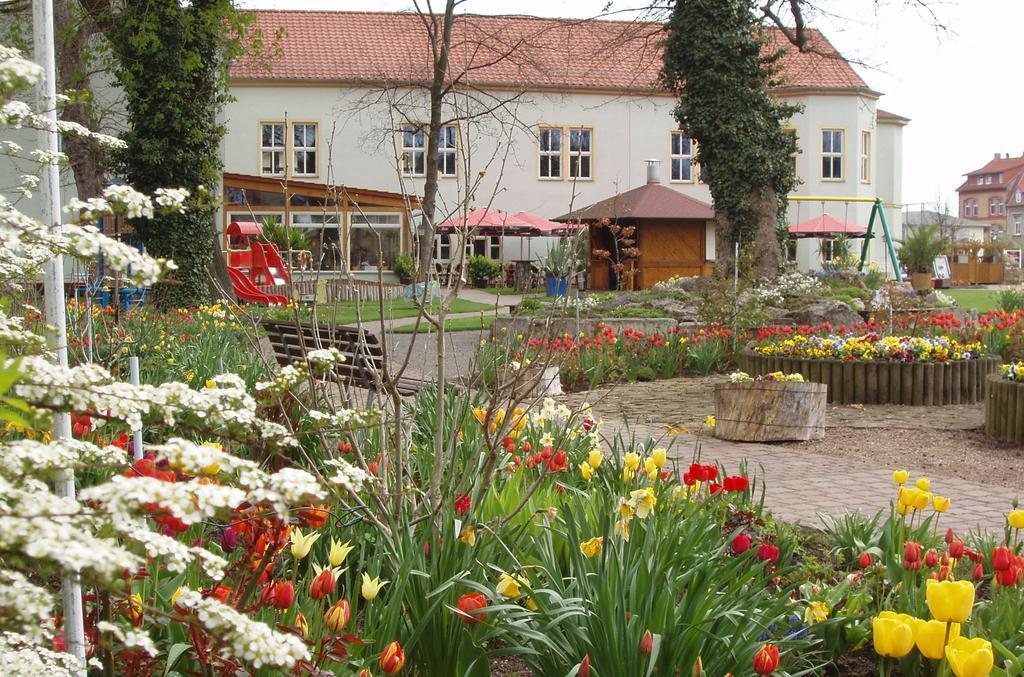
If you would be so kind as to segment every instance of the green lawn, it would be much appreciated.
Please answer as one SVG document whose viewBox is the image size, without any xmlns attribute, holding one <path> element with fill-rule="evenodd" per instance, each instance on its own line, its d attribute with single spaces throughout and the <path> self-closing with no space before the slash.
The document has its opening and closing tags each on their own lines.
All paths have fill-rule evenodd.
<svg viewBox="0 0 1024 677">
<path fill-rule="evenodd" d="M 490 329 L 496 317 L 494 314 L 481 313 L 478 317 L 468 317 L 452 319 L 445 321 L 445 332 L 472 331 L 478 331 Z M 391 333 L 402 334 L 412 334 L 417 328 L 415 324 L 410 324 L 397 327 Z M 417 333 L 434 333 L 434 327 L 427 322 L 421 322 Z"/>
<path fill-rule="evenodd" d="M 340 324 L 353 324 L 357 321 L 356 301 L 345 301 L 332 304 L 320 304 L 317 308 L 318 318 L 324 322 Z M 392 319 L 414 317 L 419 313 L 415 303 L 409 299 L 397 299 L 384 302 L 384 319 Z M 458 313 L 493 310 L 493 305 L 456 298 L 449 312 Z M 361 319 L 365 322 L 380 320 L 380 307 L 377 302 L 368 301 L 359 305 Z M 288 319 L 294 317 L 291 310 L 275 309 L 270 312 L 272 317 Z M 301 312 L 304 320 L 310 318 L 310 308 L 304 307 Z"/>
<path fill-rule="evenodd" d="M 542 288 L 535 288 L 520 292 L 511 287 L 493 287 L 489 288 L 482 288 L 478 290 L 481 291 L 492 294 L 505 296 L 512 295 L 519 295 L 542 294 L 546 291 Z"/>
<path fill-rule="evenodd" d="M 974 309 L 980 312 L 985 312 L 998 309 L 999 293 L 998 291 L 984 289 L 949 289 L 942 292 L 955 299 L 963 308 Z"/>
</svg>

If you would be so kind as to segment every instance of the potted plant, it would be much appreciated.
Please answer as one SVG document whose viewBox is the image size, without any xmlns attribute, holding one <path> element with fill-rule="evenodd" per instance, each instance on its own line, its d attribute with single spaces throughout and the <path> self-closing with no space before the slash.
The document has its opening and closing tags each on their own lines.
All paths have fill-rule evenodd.
<svg viewBox="0 0 1024 677">
<path fill-rule="evenodd" d="M 912 287 L 915 291 L 924 292 L 932 288 L 932 276 L 934 259 L 945 251 L 947 244 L 945 239 L 941 237 L 937 226 L 923 226 L 915 229 L 908 235 L 904 239 L 898 254 L 899 261 L 906 266 L 911 276 Z"/>
<path fill-rule="evenodd" d="M 491 280 L 495 278 L 501 271 L 501 264 L 485 256 L 472 256 L 468 262 L 468 271 L 470 279 L 475 287 L 482 288 L 487 287 Z"/>
<path fill-rule="evenodd" d="M 398 278 L 402 284 L 407 284 L 412 283 L 414 271 L 414 263 L 411 256 L 403 253 L 397 256 L 392 266 L 392 271 Z"/>
<path fill-rule="evenodd" d="M 545 275 L 547 296 L 563 296 L 567 294 L 568 278 L 580 271 L 583 257 L 581 237 L 567 237 L 560 240 L 550 248 L 541 266 L 542 271 Z"/>
</svg>

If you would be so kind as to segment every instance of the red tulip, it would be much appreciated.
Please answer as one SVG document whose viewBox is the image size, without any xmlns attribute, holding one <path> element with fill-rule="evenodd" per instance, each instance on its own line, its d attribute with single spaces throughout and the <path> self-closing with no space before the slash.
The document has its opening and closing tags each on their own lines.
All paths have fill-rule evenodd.
<svg viewBox="0 0 1024 677">
<path fill-rule="evenodd" d="M 577 677 L 590 677 L 591 670 L 589 654 L 587 654 L 580 663 L 577 672 Z"/>
<path fill-rule="evenodd" d="M 289 608 L 294 600 L 295 593 L 292 581 L 284 581 L 282 582 L 272 582 L 264 587 L 261 597 L 261 601 L 265 604 L 280 610 L 284 610 Z"/>
<path fill-rule="evenodd" d="M 972 575 L 973 581 L 979 581 L 983 579 L 984 575 L 984 568 L 982 562 L 975 565 Z"/>
<path fill-rule="evenodd" d="M 310 586 L 310 597 L 315 600 L 319 600 L 334 593 L 336 583 L 333 571 L 329 568 L 326 568 L 315 577 Z"/>
<path fill-rule="evenodd" d="M 863 552 L 859 558 L 859 565 L 861 569 L 866 569 L 872 566 L 873 562 L 872 555 L 868 552 Z"/>
<path fill-rule="evenodd" d="M 759 560 L 768 561 L 773 563 L 777 563 L 779 555 L 779 547 L 765 543 L 760 545 L 757 553 L 757 557 Z"/>
<path fill-rule="evenodd" d="M 995 576 L 997 583 L 1005 587 L 1010 587 L 1016 584 L 1018 580 L 1018 572 L 1017 568 L 1012 566 L 1002 570 L 997 570 Z"/>
<path fill-rule="evenodd" d="M 332 632 L 336 634 L 341 632 L 348 625 L 351 615 L 351 606 L 347 599 L 341 598 L 324 613 L 324 620 L 325 626 Z"/>
<path fill-rule="evenodd" d="M 749 479 L 744 476 L 727 476 L 723 478 L 723 485 L 726 491 L 733 491 L 737 492 L 746 491 L 749 487 Z"/>
<path fill-rule="evenodd" d="M 649 655 L 653 648 L 653 636 L 649 629 L 647 629 L 641 639 L 639 646 L 639 652 L 643 655 Z"/>
<path fill-rule="evenodd" d="M 403 668 L 405 659 L 404 652 L 398 641 L 393 641 L 385 647 L 380 656 L 379 662 L 382 670 L 385 674 L 396 674 Z"/>
<path fill-rule="evenodd" d="M 774 644 L 766 643 L 755 653 L 753 660 L 753 668 L 755 672 L 761 675 L 771 675 L 778 667 L 780 660 L 780 656 L 778 648 Z"/>
<path fill-rule="evenodd" d="M 947 531 L 945 537 L 945 541 L 947 545 L 951 545 L 955 539 L 955 534 L 951 526 Z"/>
<path fill-rule="evenodd" d="M 937 565 L 938 561 L 938 556 L 936 550 L 933 548 L 931 548 L 926 552 L 924 562 L 927 567 L 931 568 Z"/>
<path fill-rule="evenodd" d="M 471 499 L 469 494 L 456 494 L 455 501 L 455 506 L 454 510 L 457 515 L 464 515 L 469 512 L 471 505 Z"/>
<path fill-rule="evenodd" d="M 920 568 L 921 564 L 920 560 L 921 556 L 921 544 L 907 540 L 904 545 L 904 553 L 903 564 L 905 569 L 912 570 L 916 570 Z"/>
<path fill-rule="evenodd" d="M 1013 554 L 1009 547 L 1005 546 L 998 546 L 993 549 L 992 560 L 993 568 L 998 571 L 1006 570 L 1009 568 L 1013 558 Z"/>
<path fill-rule="evenodd" d="M 486 613 L 483 611 L 487 606 L 487 600 L 485 596 L 478 592 L 470 592 L 462 595 L 456 605 L 460 612 L 458 615 L 462 621 L 469 625 L 473 625 L 478 623 L 486 617 Z"/>
<path fill-rule="evenodd" d="M 948 552 L 950 557 L 955 560 L 959 560 L 963 558 L 965 553 L 965 546 L 963 542 L 955 539 L 949 543 Z"/>
<path fill-rule="evenodd" d="M 750 549 L 751 545 L 751 539 L 746 533 L 740 533 L 732 540 L 731 547 L 733 553 L 738 555 L 743 553 Z"/>
<path fill-rule="evenodd" d="M 551 472 L 565 472 L 568 468 L 567 453 L 563 450 L 558 450 L 551 458 L 548 463 L 548 470 Z"/>
</svg>

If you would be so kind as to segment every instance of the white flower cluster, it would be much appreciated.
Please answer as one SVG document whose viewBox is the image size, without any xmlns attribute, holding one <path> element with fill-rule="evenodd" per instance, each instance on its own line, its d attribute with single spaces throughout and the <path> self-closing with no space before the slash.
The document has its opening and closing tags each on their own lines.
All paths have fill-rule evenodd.
<svg viewBox="0 0 1024 677">
<path fill-rule="evenodd" d="M 0 675 L 37 675 L 74 677 L 82 672 L 82 667 L 74 656 L 68 653 L 56 652 L 34 643 L 27 637 L 11 632 L 1 632 L 0 637 Z"/>
<path fill-rule="evenodd" d="M 90 259 L 96 258 L 102 253 L 105 265 L 112 269 L 130 274 L 131 278 L 139 284 L 150 285 L 156 282 L 167 272 L 174 271 L 178 267 L 170 260 L 154 258 L 139 252 L 135 247 L 105 236 L 92 226 L 83 226 L 65 225 L 62 233 L 67 243 L 67 253 L 76 257 Z"/>
<path fill-rule="evenodd" d="M 126 457 L 125 451 L 115 446 L 99 447 L 88 442 L 70 439 L 60 439 L 47 443 L 34 440 L 23 439 L 8 442 L 3 445 L 3 463 L 0 467 L 0 475 L 13 479 L 26 474 L 36 476 L 51 477 L 61 470 L 88 467 L 123 464 Z"/>
<path fill-rule="evenodd" d="M 154 201 L 157 206 L 167 211 L 180 211 L 185 209 L 184 203 L 191 193 L 183 188 L 158 188 L 154 193 Z"/>
<path fill-rule="evenodd" d="M 257 382 L 255 388 L 257 395 L 265 398 L 283 395 L 293 389 L 306 380 L 308 374 L 303 364 L 293 364 L 282 367 L 274 376 L 273 380 Z"/>
<path fill-rule="evenodd" d="M 557 425 L 567 423 L 572 417 L 572 412 L 566 405 L 558 403 L 551 397 L 544 398 L 541 408 L 530 413 L 531 421 L 534 425 L 542 425 L 547 422 Z"/>
<path fill-rule="evenodd" d="M 147 632 L 130 627 L 119 625 L 106 621 L 100 621 L 96 626 L 99 631 L 111 634 L 119 640 L 125 647 L 132 648 L 140 648 L 149 655 L 155 657 L 159 653 L 155 643 Z"/>
<path fill-rule="evenodd" d="M 45 338 L 23 328 L 23 319 L 18 317 L 11 317 L 0 309 L 0 345 L 10 350 L 15 347 L 22 351 L 40 351 L 46 346 Z"/>
<path fill-rule="evenodd" d="M 44 76 L 44 69 L 37 64 L 24 58 L 19 50 L 0 44 L 0 96 L 4 96 L 11 92 L 30 87 L 40 81 Z"/>
<path fill-rule="evenodd" d="M 328 459 L 324 461 L 324 465 L 334 469 L 334 474 L 328 476 L 326 481 L 330 484 L 339 486 L 354 493 L 361 491 L 365 483 L 370 480 L 370 475 L 360 468 L 342 459 Z"/>
<path fill-rule="evenodd" d="M 363 427 L 374 424 L 380 420 L 381 413 L 379 409 L 360 410 L 356 409 L 341 408 L 333 412 L 328 413 L 317 410 L 309 410 L 306 415 L 314 429 L 333 428 L 339 428 L 350 426 Z"/>
<path fill-rule="evenodd" d="M 344 354 L 336 348 L 332 347 L 328 348 L 311 350 L 306 353 L 306 358 L 311 365 L 315 368 L 326 371 L 335 365 L 343 363 L 346 359 Z"/>
<path fill-rule="evenodd" d="M 154 559 L 160 558 L 169 572 L 184 572 L 191 562 L 198 561 L 205 574 L 218 581 L 223 576 L 228 563 L 221 557 L 203 548 L 195 546 L 187 546 L 174 538 L 151 531 L 143 519 L 122 515 L 113 515 L 110 524 L 121 536 L 141 545 L 146 551 L 149 558 Z"/>
<path fill-rule="evenodd" d="M 186 588 L 181 590 L 176 603 L 180 607 L 191 610 L 198 622 L 227 644 L 225 648 L 228 655 L 234 656 L 250 664 L 255 668 L 267 667 L 287 669 L 293 667 L 298 660 L 309 660 L 310 656 L 305 643 L 295 635 L 275 632 L 265 624 L 251 619 L 238 611 L 211 598 L 204 598 L 197 592 Z"/>
<path fill-rule="evenodd" d="M 61 120 L 57 120 L 57 131 L 63 134 L 75 136 L 89 139 L 95 142 L 99 145 L 108 149 L 119 150 L 127 148 L 127 144 L 122 140 L 116 137 L 90 130 L 79 123 Z"/>
<path fill-rule="evenodd" d="M 47 637 L 43 623 L 50 616 L 52 605 L 52 596 L 48 591 L 32 583 L 21 572 L 0 569 L 0 607 L 8 617 L 5 623 L 15 626 L 25 636 L 36 642 L 44 642 Z"/>
<path fill-rule="evenodd" d="M 154 214 L 154 200 L 128 185 L 112 185 L 105 188 L 102 197 L 84 200 L 72 199 L 65 209 L 77 220 L 91 222 L 103 216 L 122 214 L 130 218 L 152 218 Z M 161 188 L 156 191 L 156 203 L 165 212 L 184 210 L 184 203 L 190 193 L 184 189 L 173 189 Z"/>
<path fill-rule="evenodd" d="M 784 307 L 788 300 L 795 299 L 801 299 L 819 294 L 822 290 L 822 283 L 815 278 L 798 272 L 790 272 L 746 292 L 746 296 L 764 306 Z"/>
</svg>

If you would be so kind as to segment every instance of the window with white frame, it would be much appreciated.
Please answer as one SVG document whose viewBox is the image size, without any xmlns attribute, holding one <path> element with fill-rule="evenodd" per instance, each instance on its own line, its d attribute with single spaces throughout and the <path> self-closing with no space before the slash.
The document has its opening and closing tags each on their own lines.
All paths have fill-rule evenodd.
<svg viewBox="0 0 1024 677">
<path fill-rule="evenodd" d="M 690 183 L 694 182 L 694 164 L 695 144 L 692 139 L 681 131 L 672 131 L 670 142 L 670 182 Z"/>
<path fill-rule="evenodd" d="M 292 123 L 292 150 L 294 161 L 292 172 L 295 176 L 315 176 L 317 172 L 317 123 Z"/>
<path fill-rule="evenodd" d="M 872 135 L 870 131 L 862 131 L 861 136 L 860 161 L 860 181 L 863 183 L 870 183 L 871 179 L 871 149 Z"/>
<path fill-rule="evenodd" d="M 821 150 L 822 164 L 822 180 L 842 181 L 844 177 L 843 168 L 844 138 L 844 130 L 838 129 L 823 129 Z"/>
<path fill-rule="evenodd" d="M 997 202 L 998 214 L 1003 215 L 1005 212 L 1005 203 L 1003 198 L 997 198 Z"/>
<path fill-rule="evenodd" d="M 989 215 L 997 215 L 997 198 L 991 197 L 989 200 Z"/>
<path fill-rule="evenodd" d="M 1019 204 L 1020 203 L 1022 202 L 1022 198 L 1024 198 L 1024 194 L 1021 190 L 1017 190 L 1015 193 L 1015 202 Z"/>
<path fill-rule="evenodd" d="M 984 176 L 980 175 L 976 177 L 976 184 L 979 185 L 983 185 L 984 183 Z"/>
<path fill-rule="evenodd" d="M 985 178 L 985 183 L 987 184 L 991 184 L 992 182 L 992 177 L 991 175 L 987 175 Z"/>
<path fill-rule="evenodd" d="M 977 199 L 972 199 L 972 215 L 976 217 L 979 215 L 979 203 Z"/>
<path fill-rule="evenodd" d="M 435 256 L 438 261 L 449 261 L 451 258 L 452 247 L 451 242 L 451 236 L 442 234 L 435 236 L 435 241 L 436 245 Z"/>
<path fill-rule="evenodd" d="M 1014 237 L 1022 237 L 1022 221 L 1024 221 L 1024 217 L 1020 214 L 1016 214 L 1014 217 Z"/>
<path fill-rule="evenodd" d="M 539 144 L 539 178 L 544 179 L 562 179 L 562 129 L 553 127 L 542 127 L 538 130 Z"/>
<path fill-rule="evenodd" d="M 261 141 L 260 145 L 261 161 L 261 175 L 270 176 L 284 175 L 285 169 L 285 158 L 286 148 L 285 127 L 284 123 L 271 122 L 269 123 L 261 123 Z"/>
<path fill-rule="evenodd" d="M 570 128 L 569 133 L 569 178 L 587 180 L 592 179 L 592 130 L 588 128 Z"/>
<path fill-rule="evenodd" d="M 437 160 L 438 172 L 441 177 L 455 177 L 457 174 L 456 154 L 458 137 L 456 125 L 446 125 L 441 127 L 438 143 Z"/>
<path fill-rule="evenodd" d="M 402 126 L 402 164 L 401 171 L 404 176 L 419 177 L 425 176 L 425 164 L 426 136 L 422 125 L 407 123 Z"/>
</svg>

